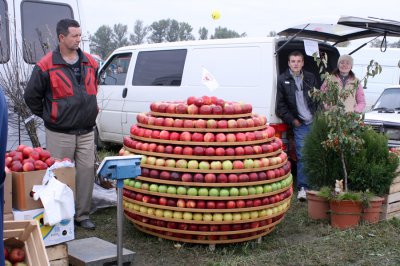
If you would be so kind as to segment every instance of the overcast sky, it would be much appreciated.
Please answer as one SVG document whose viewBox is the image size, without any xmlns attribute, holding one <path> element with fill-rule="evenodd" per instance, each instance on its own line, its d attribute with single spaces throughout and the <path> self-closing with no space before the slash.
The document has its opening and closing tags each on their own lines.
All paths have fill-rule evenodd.
<svg viewBox="0 0 400 266">
<path fill-rule="evenodd" d="M 280 31 L 287 27 L 312 21 L 335 22 L 340 15 L 347 15 L 363 17 L 372 16 L 400 21 L 400 13 L 398 9 L 398 1 L 392 0 L 369 1 L 343 0 L 328 1 L 323 0 L 198 0 L 82 0 L 86 23 L 88 31 L 92 34 L 102 25 L 112 26 L 118 23 L 128 25 L 128 32 L 132 33 L 135 20 L 142 20 L 146 26 L 155 21 L 171 18 L 181 22 L 188 22 L 193 28 L 193 34 L 197 39 L 199 27 L 205 26 L 209 31 L 209 35 L 213 34 L 216 27 L 226 27 L 239 33 L 246 32 L 248 37 L 257 37 L 266 36 L 271 31 Z M 220 10 L 221 18 L 215 21 L 211 18 L 212 10 Z"/>
</svg>

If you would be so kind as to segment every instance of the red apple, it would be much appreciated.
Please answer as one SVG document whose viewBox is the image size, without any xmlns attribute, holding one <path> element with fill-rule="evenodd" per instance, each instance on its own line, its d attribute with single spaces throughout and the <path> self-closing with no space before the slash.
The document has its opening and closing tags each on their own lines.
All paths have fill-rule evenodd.
<svg viewBox="0 0 400 266">
<path fill-rule="evenodd" d="M 215 156 L 215 148 L 213 147 L 207 147 L 205 150 L 205 156 Z"/>
<path fill-rule="evenodd" d="M 207 128 L 217 128 L 218 126 L 218 124 L 216 120 L 212 119 L 208 119 L 206 124 Z"/>
<path fill-rule="evenodd" d="M 212 114 L 212 109 L 210 105 L 202 105 L 199 109 L 199 114 L 206 115 Z"/>
<path fill-rule="evenodd" d="M 192 137 L 192 134 L 190 132 L 186 131 L 185 131 L 181 133 L 180 136 L 179 140 L 181 141 L 185 141 L 187 142 L 191 141 Z"/>
<path fill-rule="evenodd" d="M 207 142 L 214 142 L 215 140 L 215 134 L 210 132 L 208 132 L 204 134 L 204 141 Z"/>
<path fill-rule="evenodd" d="M 25 251 L 23 249 L 19 248 L 14 248 L 10 251 L 9 256 L 9 261 L 13 263 L 24 262 L 25 260 Z"/>
<path fill-rule="evenodd" d="M 224 156 L 226 153 L 225 149 L 221 147 L 217 147 L 215 150 L 215 155 L 218 156 Z"/>
<path fill-rule="evenodd" d="M 191 104 L 187 107 L 187 113 L 189 114 L 193 114 L 191 115 L 195 114 L 198 114 L 199 112 L 199 107 L 195 106 L 197 105 Z"/>
<path fill-rule="evenodd" d="M 204 182 L 207 183 L 216 183 L 216 175 L 212 173 L 207 173 L 204 177 Z"/>
<path fill-rule="evenodd" d="M 219 173 L 216 177 L 216 182 L 219 183 L 227 183 L 228 181 L 228 177 L 227 175 L 223 173 Z"/>
<path fill-rule="evenodd" d="M 236 174 L 229 174 L 228 177 L 228 182 L 231 183 L 237 183 L 239 179 L 238 180 L 238 175 Z"/>
<path fill-rule="evenodd" d="M 183 122 L 183 127 L 186 128 L 194 128 L 194 121 L 190 119 L 185 119 Z"/>
<path fill-rule="evenodd" d="M 220 128 L 224 129 L 229 127 L 228 126 L 227 120 L 219 120 L 217 123 L 217 127 Z"/>
<path fill-rule="evenodd" d="M 227 140 L 226 135 L 223 133 L 217 133 L 216 137 L 214 138 L 216 138 L 216 142 L 226 142 Z"/>
<path fill-rule="evenodd" d="M 242 142 L 246 141 L 246 137 L 245 133 L 239 132 L 240 133 L 236 133 L 236 139 L 238 142 Z"/>
<path fill-rule="evenodd" d="M 212 105 L 212 114 L 215 115 L 221 115 L 223 114 L 223 110 L 222 106 L 218 105 Z"/>
<path fill-rule="evenodd" d="M 202 133 L 196 132 L 192 134 L 192 141 L 195 142 L 203 142 L 204 140 L 204 135 Z"/>
<path fill-rule="evenodd" d="M 180 139 L 180 135 L 182 135 L 178 132 L 170 132 L 169 135 L 169 140 L 176 141 L 178 141 Z M 167 137 L 166 135 L 165 137 Z"/>
<path fill-rule="evenodd" d="M 195 128 L 205 128 L 207 127 L 207 123 L 206 120 L 202 119 L 198 119 L 196 120 L 195 120 L 194 124 Z"/>
<path fill-rule="evenodd" d="M 184 120 L 182 119 L 175 119 L 173 125 L 173 127 L 182 128 L 184 123 Z"/>
<path fill-rule="evenodd" d="M 185 104 L 181 103 L 176 105 L 176 109 L 175 112 L 178 114 L 187 114 L 188 112 L 188 106 Z"/>
</svg>

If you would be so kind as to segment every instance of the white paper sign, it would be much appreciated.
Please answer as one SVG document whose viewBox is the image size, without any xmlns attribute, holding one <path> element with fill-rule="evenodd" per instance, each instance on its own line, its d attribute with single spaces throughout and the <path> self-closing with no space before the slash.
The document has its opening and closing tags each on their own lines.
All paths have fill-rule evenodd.
<svg viewBox="0 0 400 266">
<path fill-rule="evenodd" d="M 212 91 L 216 90 L 219 86 L 218 82 L 217 82 L 213 76 L 208 70 L 203 67 L 202 68 L 202 74 L 201 78 L 204 85 L 205 84 L 207 88 L 211 91 Z"/>
<path fill-rule="evenodd" d="M 316 52 L 317 57 L 319 57 L 319 51 L 318 42 L 316 41 L 308 40 L 304 40 L 304 43 L 305 51 L 308 56 L 313 56 Z"/>
</svg>

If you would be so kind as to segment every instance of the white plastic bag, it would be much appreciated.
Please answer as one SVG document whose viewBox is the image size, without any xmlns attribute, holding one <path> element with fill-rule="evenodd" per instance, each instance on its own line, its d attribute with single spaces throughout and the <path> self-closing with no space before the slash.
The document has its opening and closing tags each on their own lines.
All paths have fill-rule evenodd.
<svg viewBox="0 0 400 266">
<path fill-rule="evenodd" d="M 49 168 L 48 168 L 44 177 L 43 178 L 42 185 L 34 185 L 32 191 L 36 193 L 34 193 L 34 200 L 40 199 L 44 207 L 44 224 L 48 224 L 52 226 L 60 222 L 65 219 L 68 220 L 73 219 L 75 212 L 75 206 L 73 192 L 67 185 L 57 180 L 54 175 L 53 170 L 62 167 L 74 167 L 74 164 L 69 162 L 59 162 L 54 164 Z"/>
</svg>

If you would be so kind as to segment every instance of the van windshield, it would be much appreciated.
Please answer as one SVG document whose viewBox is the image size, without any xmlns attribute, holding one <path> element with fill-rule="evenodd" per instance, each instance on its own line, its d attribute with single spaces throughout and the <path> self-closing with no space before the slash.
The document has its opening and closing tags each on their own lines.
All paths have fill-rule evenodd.
<svg viewBox="0 0 400 266">
<path fill-rule="evenodd" d="M 399 88 L 395 88 L 385 89 L 384 91 L 374 106 L 373 110 L 381 110 L 386 111 L 393 110 L 400 110 L 400 86 Z"/>
</svg>

